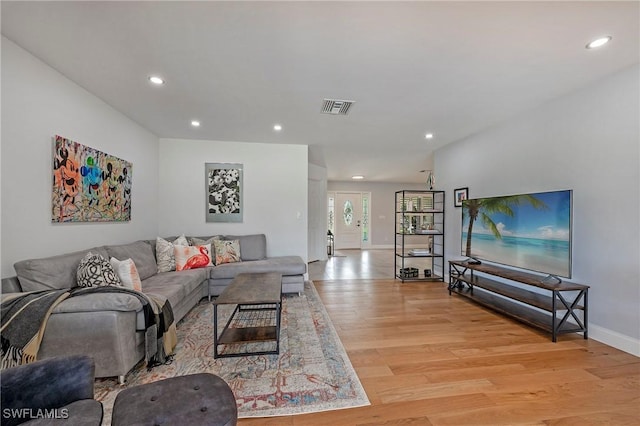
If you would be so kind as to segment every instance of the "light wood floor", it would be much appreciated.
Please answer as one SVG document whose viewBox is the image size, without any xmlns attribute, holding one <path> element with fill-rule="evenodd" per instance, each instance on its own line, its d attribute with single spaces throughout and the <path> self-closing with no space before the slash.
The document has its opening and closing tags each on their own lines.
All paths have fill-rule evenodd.
<svg viewBox="0 0 640 426">
<path fill-rule="evenodd" d="M 309 278 L 313 281 L 355 279 L 394 279 L 394 259 L 393 250 L 340 250 L 335 253 L 336 255 L 325 261 L 318 261 L 309 263 L 308 268 Z"/>
<path fill-rule="evenodd" d="M 367 269 L 362 275 L 393 274 L 393 257 L 389 251 L 369 251 L 370 268 L 356 265 L 356 259 L 363 256 L 362 252 L 347 253 L 348 257 L 331 259 L 323 265 L 310 266 L 310 276 L 335 278 L 322 280 L 315 278 L 314 282 L 371 402 L 372 406 L 305 415 L 239 420 L 241 425 L 640 425 L 640 359 L 593 340 L 584 340 L 580 335 L 563 335 L 553 344 L 549 336 L 457 297 L 448 295 L 445 283 L 401 283 L 391 278 L 336 278 L 350 275 L 355 270 Z M 375 271 L 376 265 L 390 264 L 389 271 Z"/>
</svg>

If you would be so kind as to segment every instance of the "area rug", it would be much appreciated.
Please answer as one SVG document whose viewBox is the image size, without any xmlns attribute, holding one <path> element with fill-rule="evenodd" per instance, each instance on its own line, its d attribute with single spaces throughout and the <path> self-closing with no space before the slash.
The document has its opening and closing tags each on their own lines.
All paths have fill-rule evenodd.
<svg viewBox="0 0 640 426">
<path fill-rule="evenodd" d="M 306 282 L 303 295 L 286 295 L 283 299 L 280 355 L 261 355 L 213 359 L 213 305 L 205 300 L 192 309 L 177 326 L 178 343 L 175 356 L 171 364 L 156 367 L 149 371 L 141 364 L 135 367 L 127 376 L 127 382 L 124 387 L 117 384 L 117 379 L 97 379 L 96 384 L 96 398 L 103 403 L 105 414 L 103 425 L 110 424 L 112 407 L 117 393 L 126 388 L 171 377 L 203 372 L 213 373 L 223 378 L 232 388 L 238 406 L 239 418 L 290 415 L 349 408 L 369 405 L 369 401 L 312 282 Z M 219 309 L 219 319 L 231 313 L 223 304 Z M 235 352 L 249 347 L 235 348 L 223 346 L 223 352 Z"/>
</svg>

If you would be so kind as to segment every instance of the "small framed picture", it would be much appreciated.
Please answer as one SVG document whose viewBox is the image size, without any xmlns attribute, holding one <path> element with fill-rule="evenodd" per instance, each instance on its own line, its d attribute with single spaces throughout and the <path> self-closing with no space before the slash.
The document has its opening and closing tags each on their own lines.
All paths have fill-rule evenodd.
<svg viewBox="0 0 640 426">
<path fill-rule="evenodd" d="M 462 207 L 462 203 L 463 201 L 468 199 L 468 188 L 466 187 L 464 188 L 459 188 L 454 190 L 454 206 L 457 207 Z"/>
</svg>

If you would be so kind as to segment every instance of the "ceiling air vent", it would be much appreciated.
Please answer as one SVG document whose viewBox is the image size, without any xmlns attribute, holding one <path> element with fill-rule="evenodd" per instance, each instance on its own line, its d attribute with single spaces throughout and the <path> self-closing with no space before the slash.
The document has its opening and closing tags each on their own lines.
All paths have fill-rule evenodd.
<svg viewBox="0 0 640 426">
<path fill-rule="evenodd" d="M 337 115 L 347 115 L 354 101 L 343 100 L 329 99 L 324 99 L 322 106 L 321 113 Z"/>
</svg>

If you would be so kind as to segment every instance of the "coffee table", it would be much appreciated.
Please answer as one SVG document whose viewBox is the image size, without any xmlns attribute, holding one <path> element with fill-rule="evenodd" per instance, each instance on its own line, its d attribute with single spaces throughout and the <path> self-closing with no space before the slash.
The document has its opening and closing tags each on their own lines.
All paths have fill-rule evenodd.
<svg viewBox="0 0 640 426">
<path fill-rule="evenodd" d="M 279 354 L 279 341 L 281 318 L 282 296 L 282 274 L 270 272 L 268 273 L 242 273 L 237 275 L 218 297 L 214 301 L 214 358 L 233 357 L 251 355 Z M 226 345 L 246 343 L 264 342 L 275 341 L 275 350 L 262 350 L 226 353 L 222 354 L 218 352 L 218 346 L 222 344 Z M 220 334 L 218 330 L 218 309 L 219 305 L 236 305 Z"/>
</svg>

